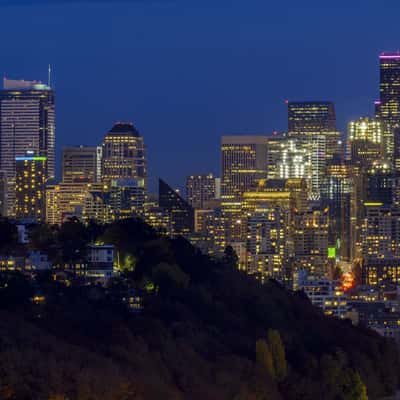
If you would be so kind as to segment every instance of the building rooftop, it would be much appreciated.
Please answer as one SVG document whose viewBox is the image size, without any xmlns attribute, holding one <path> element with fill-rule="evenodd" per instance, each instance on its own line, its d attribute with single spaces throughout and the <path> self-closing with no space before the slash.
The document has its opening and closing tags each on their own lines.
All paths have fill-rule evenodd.
<svg viewBox="0 0 400 400">
<path fill-rule="evenodd" d="M 398 51 L 396 52 L 382 52 L 379 57 L 381 59 L 400 59 L 400 52 Z"/>
<path fill-rule="evenodd" d="M 134 126 L 132 123 L 120 122 L 116 122 L 109 132 L 109 134 L 128 135 L 132 135 L 137 137 L 141 135 L 139 133 L 138 131 Z"/>
<path fill-rule="evenodd" d="M 51 87 L 39 81 L 14 80 L 5 78 L 3 78 L 3 89 L 6 90 L 18 90 L 22 91 L 27 90 L 51 90 Z"/>
</svg>

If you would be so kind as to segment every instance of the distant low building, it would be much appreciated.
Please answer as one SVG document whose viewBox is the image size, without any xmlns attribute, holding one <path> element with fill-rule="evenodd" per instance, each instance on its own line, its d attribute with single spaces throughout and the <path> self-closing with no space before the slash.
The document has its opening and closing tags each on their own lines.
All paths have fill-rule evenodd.
<svg viewBox="0 0 400 400">
<path fill-rule="evenodd" d="M 352 314 L 357 316 L 357 324 L 361 324 L 377 332 L 382 336 L 394 339 L 398 342 L 400 342 L 400 313 L 397 311 L 393 311 L 385 302 L 381 301 L 369 302 L 371 301 L 350 301 L 349 306 Z"/>
<path fill-rule="evenodd" d="M 16 224 L 18 236 L 18 243 L 21 244 L 28 244 L 29 242 L 29 237 L 27 227 L 25 224 L 18 224 L 17 226 Z"/>
<path fill-rule="evenodd" d="M 12 271 L 16 270 L 16 262 L 15 257 L 9 256 L 0 256 L 0 271 L 3 272 Z"/>
<path fill-rule="evenodd" d="M 89 245 L 87 255 L 87 261 L 84 268 L 84 275 L 89 278 L 108 279 L 112 278 L 114 275 L 114 245 L 94 245 Z"/>
<path fill-rule="evenodd" d="M 30 271 L 41 271 L 50 270 L 51 268 L 51 264 L 49 260 L 47 255 L 38 251 L 31 251 L 25 261 L 25 270 Z"/>
<path fill-rule="evenodd" d="M 325 315 L 338 317 L 339 318 L 345 318 L 349 308 L 347 303 L 347 299 L 343 292 L 339 281 L 332 280 L 322 277 L 313 276 L 308 274 L 308 271 L 304 270 L 300 270 L 295 273 L 294 286 L 294 290 L 303 290 L 312 303 L 314 305 L 322 309 Z"/>
</svg>

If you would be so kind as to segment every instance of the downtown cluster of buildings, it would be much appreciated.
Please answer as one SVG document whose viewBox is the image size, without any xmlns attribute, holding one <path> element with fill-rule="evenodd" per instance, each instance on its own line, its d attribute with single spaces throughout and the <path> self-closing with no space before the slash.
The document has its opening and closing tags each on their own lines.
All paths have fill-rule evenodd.
<svg viewBox="0 0 400 400">
<path fill-rule="evenodd" d="M 54 94 L 50 86 L 37 82 L 4 80 L 4 88 L 0 93 L 0 214 L 22 221 L 59 224 L 73 216 L 86 223 L 92 220 L 102 224 L 134 216 L 141 217 L 162 233 L 171 236 L 183 235 L 207 254 L 220 256 L 229 245 L 236 251 L 239 268 L 262 280 L 274 278 L 291 287 L 302 288 L 329 314 L 346 316 L 355 304 L 376 303 L 393 297 L 400 279 L 400 53 L 381 53 L 379 100 L 375 101 L 375 116 L 363 116 L 348 123 L 347 132 L 338 131 L 334 104 L 330 101 L 287 102 L 288 118 L 287 132 L 268 135 L 239 135 L 223 136 L 221 140 L 221 170 L 218 178 L 213 173 L 187 176 L 185 197 L 160 178 L 158 197 L 147 192 L 147 171 L 144 139 L 131 123 L 116 123 L 97 145 L 91 146 L 63 147 L 61 157 L 61 182 L 55 182 L 55 119 Z M 354 286 L 354 281 L 361 287 L 349 296 L 343 290 Z M 396 325 L 400 318 L 392 312 Z"/>
</svg>

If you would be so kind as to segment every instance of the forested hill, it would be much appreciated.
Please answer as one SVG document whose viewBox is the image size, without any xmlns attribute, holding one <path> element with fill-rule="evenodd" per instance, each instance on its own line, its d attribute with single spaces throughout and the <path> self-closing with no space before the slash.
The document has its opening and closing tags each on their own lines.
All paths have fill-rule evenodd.
<svg viewBox="0 0 400 400">
<path fill-rule="evenodd" d="M 301 294 L 291 294 L 274 281 L 263 285 L 233 268 L 234 258 L 229 252 L 223 260 L 215 261 L 201 254 L 182 238 L 172 240 L 159 236 L 148 226 L 137 220 L 125 220 L 106 227 L 92 226 L 85 228 L 78 221 L 69 222 L 60 230 L 43 226 L 33 232 L 33 246 L 49 252 L 50 257 L 64 260 L 86 241 L 96 240 L 114 244 L 118 250 L 121 263 L 126 269 L 125 275 L 105 288 L 55 282 L 49 274 L 42 274 L 33 282 L 17 274 L 2 274 L 0 284 L 0 399 L 51 399 L 90 400 L 167 399 L 303 400 L 378 399 L 392 394 L 399 386 L 399 355 L 394 344 L 365 329 L 353 327 L 350 322 L 326 318 Z M 131 297 L 132 289 L 143 298 L 143 311 L 133 314 L 120 300 Z"/>
</svg>

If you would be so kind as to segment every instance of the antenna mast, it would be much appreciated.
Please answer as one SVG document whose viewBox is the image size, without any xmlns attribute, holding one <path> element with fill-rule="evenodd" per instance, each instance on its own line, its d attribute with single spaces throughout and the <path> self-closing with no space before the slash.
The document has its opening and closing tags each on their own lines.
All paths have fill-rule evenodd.
<svg viewBox="0 0 400 400">
<path fill-rule="evenodd" d="M 52 71 L 50 63 L 48 66 L 48 86 L 51 87 L 51 73 Z"/>
</svg>

